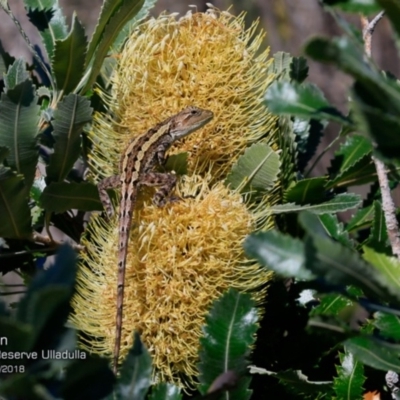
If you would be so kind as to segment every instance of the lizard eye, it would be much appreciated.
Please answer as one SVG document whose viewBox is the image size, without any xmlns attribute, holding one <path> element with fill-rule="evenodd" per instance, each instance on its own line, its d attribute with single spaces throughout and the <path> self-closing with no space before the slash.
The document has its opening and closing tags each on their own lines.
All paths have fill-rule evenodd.
<svg viewBox="0 0 400 400">
<path fill-rule="evenodd" d="M 191 111 L 191 115 L 195 115 L 198 114 L 198 111 L 194 109 L 192 110 Z"/>
</svg>

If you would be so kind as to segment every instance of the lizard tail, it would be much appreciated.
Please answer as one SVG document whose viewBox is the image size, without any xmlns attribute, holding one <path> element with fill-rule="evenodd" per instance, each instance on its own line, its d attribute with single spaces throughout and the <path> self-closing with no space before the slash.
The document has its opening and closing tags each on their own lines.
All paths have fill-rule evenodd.
<svg viewBox="0 0 400 400">
<path fill-rule="evenodd" d="M 117 305 L 116 320 L 115 343 L 114 348 L 113 371 L 116 375 L 118 370 L 118 365 L 121 343 L 123 319 L 123 307 L 126 265 L 126 261 L 128 250 L 129 234 L 132 222 L 132 218 L 134 201 L 136 197 L 136 193 L 132 189 L 130 198 L 123 198 L 120 205 L 119 222 L 119 233 L 118 266 L 117 289 Z"/>
</svg>

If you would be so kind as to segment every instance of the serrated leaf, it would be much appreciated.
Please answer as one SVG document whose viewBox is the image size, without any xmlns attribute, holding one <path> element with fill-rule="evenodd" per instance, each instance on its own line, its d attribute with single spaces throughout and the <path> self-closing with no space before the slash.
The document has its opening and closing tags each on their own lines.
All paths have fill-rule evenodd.
<svg viewBox="0 0 400 400">
<path fill-rule="evenodd" d="M 1 95 L 0 106 L 0 146 L 5 146 L 11 151 L 7 159 L 7 165 L 20 174 L 24 175 L 26 187 L 29 188 L 33 181 L 38 159 L 38 152 L 37 139 L 40 107 L 37 103 L 38 100 L 33 86 L 31 80 L 26 80 Z"/>
<path fill-rule="evenodd" d="M 352 104 L 352 109 L 355 122 L 359 125 L 359 129 L 373 137 L 377 145 L 378 152 L 387 158 L 391 158 L 398 159 L 400 148 L 400 139 L 392 132 L 397 132 L 400 128 L 400 117 L 396 114 L 397 110 L 393 112 L 385 107 L 383 103 L 377 107 L 373 107 L 367 103 L 372 103 L 373 98 L 370 90 L 367 90 L 356 83 L 352 92 L 352 97 L 354 100 Z M 391 102 L 399 101 L 400 107 L 400 99 L 390 98 L 387 100 Z M 386 95 L 384 92 L 379 95 Z"/>
<path fill-rule="evenodd" d="M 226 180 L 225 184 L 229 185 L 233 189 L 241 188 L 242 191 L 249 190 L 257 190 L 266 191 L 272 187 L 278 177 L 280 165 L 279 155 L 269 146 L 263 143 L 257 143 L 249 147 L 233 167 Z"/>
<path fill-rule="evenodd" d="M 4 83 L 6 91 L 15 88 L 15 86 L 29 79 L 29 75 L 26 69 L 26 64 L 25 60 L 21 58 L 16 60 L 8 69 L 7 73 L 4 77 Z"/>
<path fill-rule="evenodd" d="M 374 216 L 371 228 L 371 232 L 368 238 L 367 242 L 367 246 L 375 250 L 380 251 L 384 251 L 387 246 L 386 244 L 388 240 L 388 235 L 385 218 L 380 201 L 374 201 L 373 204 L 374 212 Z"/>
<path fill-rule="evenodd" d="M 352 166 L 357 162 L 367 155 L 371 155 L 373 147 L 371 141 L 363 136 L 359 135 L 351 135 L 346 137 L 346 141 L 341 145 L 339 150 L 335 152 L 335 158 L 340 159 L 340 171 L 345 171 Z"/>
<path fill-rule="evenodd" d="M 333 179 L 326 184 L 326 189 L 337 188 L 341 188 L 350 186 L 363 185 L 371 182 L 375 182 L 377 178 L 376 175 L 376 169 L 374 164 L 370 155 L 366 155 L 344 171 L 340 173 Z"/>
<path fill-rule="evenodd" d="M 354 359 L 353 353 L 346 352 L 345 354 L 339 353 L 341 365 L 336 368 L 338 375 L 334 380 L 333 388 L 334 388 L 337 398 L 341 400 L 349 400 L 361 398 L 363 393 L 363 385 L 365 381 L 363 364 Z"/>
<path fill-rule="evenodd" d="M 350 12 L 368 14 L 379 12 L 380 8 L 375 0 L 322 0 L 323 4 L 325 5 L 337 7 L 343 11 Z"/>
<path fill-rule="evenodd" d="M 80 153 L 81 137 L 81 133 L 84 125 L 91 121 L 93 109 L 90 106 L 90 101 L 86 98 L 73 94 L 69 94 L 58 104 L 58 108 L 54 113 L 54 119 L 52 124 L 54 128 L 53 134 L 55 141 L 54 152 L 50 158 L 50 163 L 46 170 L 47 172 L 47 182 L 55 181 L 60 182 L 66 177 Z"/>
<path fill-rule="evenodd" d="M 398 291 L 400 288 L 400 261 L 395 257 L 390 257 L 385 254 L 379 253 L 368 247 L 364 246 L 363 249 L 363 258 L 374 266 L 379 272 L 385 276 L 387 281 L 391 283 Z"/>
<path fill-rule="evenodd" d="M 377 312 L 374 314 L 374 318 L 372 322 L 375 328 L 379 329 L 379 333 L 384 337 L 396 340 L 396 341 L 400 340 L 400 320 L 397 316 L 381 312 Z"/>
<path fill-rule="evenodd" d="M 283 79 L 288 80 L 290 79 L 290 65 L 292 61 L 292 56 L 288 53 L 280 51 L 274 54 L 272 58 L 273 60 L 268 69 L 268 74 L 276 74 L 275 80 L 279 80 Z"/>
<path fill-rule="evenodd" d="M 84 73 L 84 62 L 87 44 L 87 40 L 83 26 L 82 26 L 74 13 L 72 20 L 72 25 L 70 33 L 64 40 L 56 40 L 52 60 L 52 69 L 55 76 L 58 90 L 62 91 L 65 95 L 73 91 L 80 81 Z"/>
<path fill-rule="evenodd" d="M 310 316 L 325 315 L 330 316 L 339 316 L 345 309 L 354 305 L 354 303 L 346 297 L 341 295 L 335 294 L 328 294 L 320 297 L 320 301 L 318 305 L 311 310 Z"/>
<path fill-rule="evenodd" d="M 356 214 L 353 216 L 347 225 L 346 229 L 348 232 L 352 232 L 361 229 L 363 229 L 371 225 L 371 223 L 374 217 L 374 208 L 372 205 L 367 207 L 357 210 Z"/>
<path fill-rule="evenodd" d="M 299 280 L 311 280 L 315 277 L 304 266 L 305 261 L 304 252 L 304 245 L 300 240 L 276 231 L 254 233 L 248 236 L 245 240 L 243 246 L 248 257 L 255 259 L 262 265 L 275 272 L 279 275 L 288 278 L 294 277 Z"/>
<path fill-rule="evenodd" d="M 340 69 L 354 77 L 356 81 L 353 88 L 352 95 L 353 116 L 359 131 L 365 132 L 372 136 L 377 144 L 377 148 L 384 156 L 396 158 L 400 151 L 400 139 L 392 133 L 399 130 L 400 124 L 400 86 L 394 80 L 383 74 L 371 63 L 366 62 L 364 56 L 364 50 L 362 46 L 345 37 L 341 37 L 330 40 L 321 38 L 312 39 L 305 47 L 306 53 L 318 61 L 335 64 Z"/>
<path fill-rule="evenodd" d="M 296 183 L 285 192 L 284 195 L 285 202 L 300 204 L 313 204 L 321 202 L 325 197 L 325 192 L 326 177 L 317 177 L 315 178 L 309 178 L 301 180 Z"/>
<path fill-rule="evenodd" d="M 344 342 L 346 350 L 354 355 L 356 359 L 367 365 L 379 370 L 383 370 L 385 371 L 392 370 L 400 373 L 400 360 L 396 353 L 382 346 L 381 344 L 370 337 L 365 337 L 359 336 L 348 340 Z"/>
<path fill-rule="evenodd" d="M 121 51 L 122 45 L 124 44 L 130 33 L 140 22 L 148 16 L 150 11 L 154 6 L 158 0 L 145 0 L 143 5 L 141 9 L 124 27 L 120 32 L 115 40 L 112 45 L 112 51 L 117 53 Z"/>
<path fill-rule="evenodd" d="M 320 221 L 330 236 L 339 242 L 348 247 L 353 247 L 353 243 L 349 236 L 348 232 L 344 228 L 343 223 L 339 222 L 337 215 L 333 214 L 324 214 L 319 216 Z"/>
<path fill-rule="evenodd" d="M 286 82 L 273 82 L 268 88 L 264 97 L 265 103 L 269 111 L 281 115 L 291 115 L 303 118 L 322 120 L 330 120 L 338 122 L 342 124 L 350 124 L 350 121 L 336 109 L 330 105 L 318 87 L 312 84 L 301 84 Z"/>
<path fill-rule="evenodd" d="M 39 31 L 48 55 L 49 59 L 53 58 L 54 45 L 56 40 L 62 40 L 68 35 L 68 29 L 65 18 L 57 0 L 24 0 L 24 4 L 27 11 L 34 10 L 42 11 L 42 18 L 40 22 Z M 48 29 L 42 31 L 40 27 L 44 24 L 43 19 L 47 20 Z M 50 9 L 51 13 L 48 12 Z"/>
<path fill-rule="evenodd" d="M 85 86 L 82 90 L 84 94 L 91 86 L 99 73 L 104 60 L 110 47 L 113 43 L 121 30 L 140 10 L 144 4 L 144 0 L 121 0 L 117 2 L 109 0 L 105 2 L 100 16 L 98 26 L 89 45 L 86 66 L 93 57 L 93 63 L 91 66 L 91 72 Z M 107 12 L 103 11 L 110 2 L 112 6 L 107 8 Z"/>
<path fill-rule="evenodd" d="M 180 400 L 182 399 L 182 395 L 180 392 L 180 388 L 172 384 L 167 383 L 163 382 L 156 385 L 152 387 L 152 391 L 150 395 L 148 397 L 149 400 Z"/>
<path fill-rule="evenodd" d="M 234 371 L 239 376 L 243 375 L 246 371 L 250 349 L 255 340 L 255 333 L 258 327 L 258 313 L 254 302 L 249 294 L 240 293 L 234 289 L 230 289 L 217 299 L 213 304 L 208 315 L 206 317 L 206 323 L 203 329 L 203 336 L 200 340 L 200 350 L 199 352 L 200 362 L 198 366 L 200 373 L 200 386 L 199 390 L 204 394 L 218 376 L 229 371 Z M 252 393 L 248 388 L 251 379 L 246 378 L 242 378 L 238 383 L 235 389 L 230 392 L 229 397 L 236 399 L 249 399 Z"/>
<path fill-rule="evenodd" d="M 134 344 L 123 363 L 121 369 L 120 378 L 117 384 L 116 389 L 117 398 L 120 400 L 128 400 L 132 399 L 139 400 L 144 399 L 151 383 L 152 367 L 151 362 L 151 358 L 147 350 L 141 341 L 139 334 L 135 331 L 134 338 Z"/>
<path fill-rule="evenodd" d="M 343 193 L 345 194 L 340 194 L 333 198 L 333 199 L 323 203 L 312 205 L 301 205 L 290 203 L 269 207 L 268 210 L 271 214 L 278 214 L 283 213 L 304 211 L 308 211 L 314 214 L 320 214 L 341 212 L 356 207 L 360 204 L 362 200 L 360 196 L 355 194 L 351 194 Z"/>
<path fill-rule="evenodd" d="M 299 83 L 303 82 L 307 77 L 308 75 L 309 68 L 307 64 L 307 60 L 303 57 L 302 56 L 298 57 L 293 57 L 293 58 L 290 64 L 290 70 L 289 74 L 292 81 L 295 81 Z"/>
<path fill-rule="evenodd" d="M 384 274 L 362 259 L 357 252 L 321 235 L 313 229 L 311 229 L 310 219 L 315 219 L 318 217 L 305 213 L 299 216 L 300 223 L 309 235 L 305 241 L 306 266 L 314 274 L 318 276 L 324 277 L 325 281 L 332 285 L 339 285 L 343 286 L 352 285 L 359 287 L 367 295 L 375 299 L 384 300 L 399 301 L 400 297 L 400 293 L 397 286 L 388 279 Z"/>
<path fill-rule="evenodd" d="M 96 186 L 90 183 L 72 183 L 60 182 L 58 183 L 51 183 L 45 188 L 41 196 L 40 201 L 41 206 L 47 211 L 59 213 L 73 209 L 84 211 L 100 211 L 104 209 L 99 198 L 98 190 Z"/>
<path fill-rule="evenodd" d="M 310 381 L 308 377 L 300 370 L 290 370 L 282 371 L 277 373 L 260 368 L 252 366 L 250 368 L 250 373 L 253 374 L 258 373 L 258 374 L 274 376 L 274 377 L 278 378 L 280 383 L 284 385 L 288 385 L 295 390 L 297 394 L 302 393 L 312 394 L 318 393 L 321 391 L 328 396 L 331 391 L 332 381 Z"/>
<path fill-rule="evenodd" d="M 28 18 L 33 25 L 41 32 L 49 28 L 49 22 L 53 16 L 55 12 L 51 9 L 45 9 L 41 10 L 37 9 L 28 9 L 27 14 Z"/>
<path fill-rule="evenodd" d="M 8 238 L 21 239 L 29 237 L 31 233 L 31 222 L 30 211 L 28 205 L 28 200 L 23 177 L 20 175 L 15 175 L 10 169 L 0 166 L 0 213 L 1 217 L 0 232 L 0 237 Z"/>
</svg>

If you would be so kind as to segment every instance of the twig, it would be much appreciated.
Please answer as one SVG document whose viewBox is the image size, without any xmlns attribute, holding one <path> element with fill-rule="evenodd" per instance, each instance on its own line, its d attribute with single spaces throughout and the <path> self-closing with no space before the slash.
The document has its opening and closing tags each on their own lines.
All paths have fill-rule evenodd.
<svg viewBox="0 0 400 400">
<path fill-rule="evenodd" d="M 396 217 L 396 210 L 395 205 L 391 196 L 388 177 L 386 173 L 384 163 L 375 157 L 371 157 L 374 162 L 382 195 L 382 206 L 385 217 L 386 226 L 388 233 L 389 240 L 391 245 L 393 254 L 397 256 L 400 260 L 400 240 L 398 223 Z M 361 22 L 363 29 L 364 48 L 367 56 L 371 58 L 371 49 L 372 35 L 377 24 L 382 18 L 385 12 L 380 12 L 370 23 L 365 16 L 361 16 Z"/>
</svg>

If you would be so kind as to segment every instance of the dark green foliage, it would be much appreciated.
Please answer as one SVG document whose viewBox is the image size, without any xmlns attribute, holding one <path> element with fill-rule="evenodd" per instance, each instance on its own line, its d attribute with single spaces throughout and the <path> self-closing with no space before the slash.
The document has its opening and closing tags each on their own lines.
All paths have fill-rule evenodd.
<svg viewBox="0 0 400 400">
<path fill-rule="evenodd" d="M 248 294 L 243 294 L 231 289 L 213 304 L 206 319 L 203 336 L 201 340 L 199 372 L 200 370 L 200 392 L 205 393 L 212 385 L 218 377 L 229 372 L 234 373 L 238 376 L 238 381 L 228 396 L 237 399 L 249 399 L 251 394 L 248 388 L 251 380 L 245 376 L 251 346 L 254 342 L 254 335 L 257 329 L 257 323 L 258 317 L 254 302 Z"/>
</svg>

